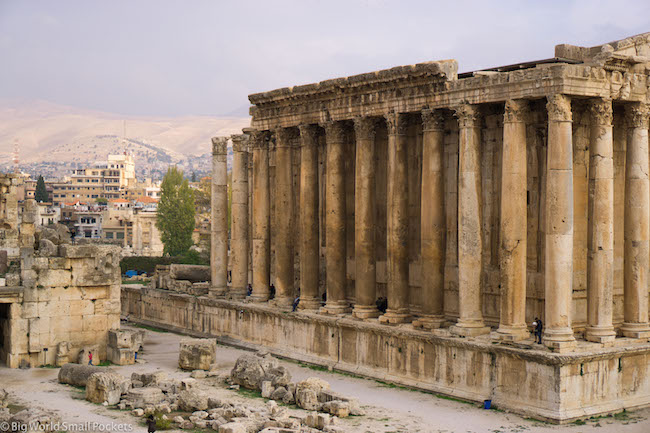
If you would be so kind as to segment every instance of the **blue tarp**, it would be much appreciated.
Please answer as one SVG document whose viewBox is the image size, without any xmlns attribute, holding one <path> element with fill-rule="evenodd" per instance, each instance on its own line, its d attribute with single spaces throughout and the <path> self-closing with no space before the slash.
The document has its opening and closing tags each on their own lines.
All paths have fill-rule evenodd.
<svg viewBox="0 0 650 433">
<path fill-rule="evenodd" d="M 129 270 L 125 272 L 125 276 L 130 277 L 132 277 L 138 275 L 138 272 L 135 270 Z"/>
</svg>

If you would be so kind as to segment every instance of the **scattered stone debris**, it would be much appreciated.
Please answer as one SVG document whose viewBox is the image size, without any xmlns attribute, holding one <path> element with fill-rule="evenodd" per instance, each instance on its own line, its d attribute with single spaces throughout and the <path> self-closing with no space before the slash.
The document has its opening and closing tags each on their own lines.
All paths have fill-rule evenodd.
<svg viewBox="0 0 650 433">
<path fill-rule="evenodd" d="M 309 378 L 296 384 L 291 381 L 291 376 L 285 368 L 279 365 L 278 361 L 269 354 L 247 354 L 238 358 L 230 376 L 231 382 L 249 389 L 260 391 L 262 397 L 288 404 L 295 404 L 299 407 L 306 410 L 315 410 L 328 413 L 342 418 L 351 415 L 365 415 L 356 399 L 346 397 L 331 391 L 329 383 L 319 378 Z"/>
<path fill-rule="evenodd" d="M 227 380 L 231 388 L 243 388 L 259 391 L 270 400 L 263 406 L 238 404 L 210 396 L 209 389 L 216 383 L 222 383 L 221 378 L 207 382 L 208 377 L 216 376 L 216 370 L 206 371 L 202 369 L 193 369 L 192 378 L 176 379 L 169 378 L 166 372 L 161 370 L 144 373 L 133 373 L 129 379 L 107 368 L 73 364 L 65 364 L 59 374 L 59 382 L 79 386 L 86 386 L 86 400 L 107 406 L 115 406 L 122 410 L 128 410 L 133 416 L 142 417 L 155 414 L 171 422 L 173 427 L 183 429 L 211 429 L 221 433 L 300 433 L 337 432 L 335 425 L 339 418 L 362 413 L 356 400 L 341 396 L 331 391 L 329 383 L 317 378 L 310 378 L 297 383 L 292 382 L 289 372 L 274 358 L 267 354 L 247 354 L 238 359 Z M 185 354 L 196 353 L 204 366 L 215 364 L 212 355 L 216 349 L 215 340 L 184 340 Z M 301 417 L 290 416 L 287 406 L 294 403 L 310 412 Z M 0 403 L 3 396 L 0 391 Z"/>
<path fill-rule="evenodd" d="M 60 423 L 60 418 L 55 414 L 39 408 L 29 407 L 12 414 L 7 407 L 10 403 L 10 396 L 4 389 L 0 389 L 0 430 L 12 432 L 45 432 L 49 431 L 49 426 Z"/>
</svg>

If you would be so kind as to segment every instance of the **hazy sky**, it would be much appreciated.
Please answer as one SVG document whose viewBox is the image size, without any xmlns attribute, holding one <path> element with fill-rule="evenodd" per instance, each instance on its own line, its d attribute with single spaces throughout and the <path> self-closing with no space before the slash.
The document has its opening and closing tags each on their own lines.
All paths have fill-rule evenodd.
<svg viewBox="0 0 650 433">
<path fill-rule="evenodd" d="M 365 0 L 329 1 L 111 0 L 0 0 L 0 98 L 42 99 L 57 103 L 129 115 L 165 116 L 246 114 L 247 94 L 430 60 L 456 58 L 460 72 L 538 59 L 553 57 L 554 44 L 565 43 L 592 46 L 650 30 L 650 2 L 646 0 L 630 1 L 565 0 L 513 1 L 413 1 Z"/>
</svg>

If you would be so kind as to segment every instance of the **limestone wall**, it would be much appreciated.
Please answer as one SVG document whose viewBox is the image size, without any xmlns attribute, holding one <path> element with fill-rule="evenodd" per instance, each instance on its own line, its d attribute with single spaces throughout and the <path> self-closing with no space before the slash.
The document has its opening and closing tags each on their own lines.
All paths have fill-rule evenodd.
<svg viewBox="0 0 650 433">
<path fill-rule="evenodd" d="M 84 347 L 96 348 L 95 359 L 105 359 L 108 331 L 120 328 L 120 287 L 119 248 L 111 246 L 73 245 L 59 245 L 57 255 L 44 256 L 29 249 L 24 249 L 21 260 L 22 300 L 10 304 L 7 321 L 0 324 L 4 334 L 4 343 L 0 351 L 0 357 L 8 367 L 17 368 L 23 359 L 32 366 L 55 364 L 59 343 L 67 342 L 69 349 L 68 356 L 70 361 L 76 362 L 78 352 Z"/>
<path fill-rule="evenodd" d="M 263 346 L 280 355 L 299 360 L 333 366 L 338 369 L 475 401 L 490 399 L 495 405 L 518 413 L 560 422 L 650 404 L 650 344 L 637 344 L 624 350 L 615 348 L 565 355 L 519 349 L 507 345 L 434 335 L 429 332 L 383 326 L 370 323 L 311 314 L 282 312 L 268 306 L 248 304 L 171 293 L 158 290 L 124 286 L 122 290 L 122 312 L 135 321 L 200 336 L 216 336 L 223 341 L 242 345 Z"/>
</svg>

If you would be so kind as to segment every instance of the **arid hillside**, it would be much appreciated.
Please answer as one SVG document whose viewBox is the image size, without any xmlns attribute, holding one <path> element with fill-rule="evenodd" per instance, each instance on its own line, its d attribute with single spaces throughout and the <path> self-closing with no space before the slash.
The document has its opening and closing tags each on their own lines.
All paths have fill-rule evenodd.
<svg viewBox="0 0 650 433">
<path fill-rule="evenodd" d="M 176 164 L 190 170 L 204 171 L 202 156 L 210 152 L 210 138 L 219 135 L 228 135 L 240 132 L 242 127 L 248 126 L 249 118 L 231 118 L 193 117 L 169 118 L 126 117 L 113 114 L 58 105 L 43 101 L 23 102 L 0 100 L 0 167 L 10 165 L 14 147 L 14 140 L 18 139 L 20 164 L 27 168 L 43 164 L 66 167 L 79 164 L 83 165 L 104 159 L 109 154 L 121 153 L 127 150 L 133 153 L 140 173 L 152 173 L 165 170 L 169 164 Z"/>
</svg>

